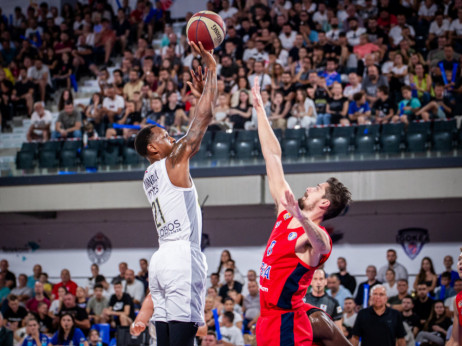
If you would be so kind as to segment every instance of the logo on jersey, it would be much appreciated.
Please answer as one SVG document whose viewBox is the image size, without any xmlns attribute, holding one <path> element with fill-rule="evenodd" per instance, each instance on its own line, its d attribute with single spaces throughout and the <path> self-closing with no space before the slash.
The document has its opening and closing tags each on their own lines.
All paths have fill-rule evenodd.
<svg viewBox="0 0 462 346">
<path fill-rule="evenodd" d="M 267 256 L 270 256 L 272 253 L 274 245 L 275 247 L 276 242 L 277 241 L 273 240 L 268 248 L 267 252 Z"/>
<path fill-rule="evenodd" d="M 290 218 L 291 216 L 291 214 L 290 213 L 286 213 L 283 217 L 284 220 L 286 220 Z"/>
<path fill-rule="evenodd" d="M 462 300 L 458 302 L 458 307 L 461 308 L 462 308 Z"/>
<path fill-rule="evenodd" d="M 269 280 L 270 278 L 270 276 L 271 266 L 268 266 L 266 263 L 262 262 L 262 264 L 260 268 L 260 276 Z"/>
<path fill-rule="evenodd" d="M 327 305 L 325 304 L 321 304 L 320 306 L 320 310 L 321 309 L 324 311 L 328 310 L 327 309 Z"/>
<path fill-rule="evenodd" d="M 291 232 L 288 236 L 288 240 L 291 241 L 297 238 L 297 236 L 298 236 L 296 232 Z"/>
<path fill-rule="evenodd" d="M 282 221 L 279 221 L 276 223 L 274 228 L 276 228 L 280 226 L 281 222 Z"/>
<path fill-rule="evenodd" d="M 406 254 L 412 259 L 416 258 L 422 249 L 425 243 L 429 242 L 429 237 L 428 230 L 420 228 L 405 228 L 407 229 L 402 229 L 398 231 L 398 235 L 396 237 L 396 241 L 401 244 Z"/>
</svg>

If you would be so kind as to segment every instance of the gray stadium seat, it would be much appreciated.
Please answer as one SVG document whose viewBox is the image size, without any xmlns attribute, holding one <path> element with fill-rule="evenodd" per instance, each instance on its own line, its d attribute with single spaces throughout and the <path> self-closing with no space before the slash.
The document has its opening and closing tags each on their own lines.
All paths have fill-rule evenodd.
<svg viewBox="0 0 462 346">
<path fill-rule="evenodd" d="M 231 144 L 227 142 L 214 142 L 212 148 L 212 159 L 217 160 L 227 160 L 229 159 L 231 154 L 230 152 Z"/>
<path fill-rule="evenodd" d="M 82 162 L 84 167 L 87 168 L 96 168 L 98 165 L 98 151 L 95 149 L 93 149 L 88 148 L 83 150 L 82 157 Z"/>
<path fill-rule="evenodd" d="M 427 143 L 429 137 L 430 129 L 431 122 L 422 122 L 411 122 L 408 127 L 406 133 L 406 140 L 407 150 L 410 152 L 422 152 L 426 151 Z"/>
<path fill-rule="evenodd" d="M 133 149 L 132 148 L 124 147 L 123 152 L 123 164 L 130 165 L 135 165 L 139 163 L 140 163 L 140 157 L 137 152 Z"/>
<path fill-rule="evenodd" d="M 301 139 L 284 139 L 282 144 L 283 156 L 286 158 L 293 158 L 291 159 L 297 158 L 300 154 L 301 143 Z"/>
<path fill-rule="evenodd" d="M 234 156 L 238 159 L 244 160 L 247 159 L 251 159 L 253 155 L 254 147 L 254 142 L 252 141 L 247 141 L 241 140 L 243 141 L 237 141 L 235 145 L 235 150 L 236 156 Z"/>
<path fill-rule="evenodd" d="M 68 168 L 75 167 L 78 165 L 77 156 L 77 151 L 75 150 L 62 150 L 60 154 L 60 166 L 64 168 Z"/>
<path fill-rule="evenodd" d="M 57 168 L 58 164 L 58 162 L 55 151 L 43 150 L 39 152 L 39 167 L 42 168 Z"/>
<path fill-rule="evenodd" d="M 361 154 L 373 154 L 375 151 L 375 137 L 372 135 L 360 135 L 362 136 L 357 136 L 355 140 L 355 149 L 356 153 Z"/>
<path fill-rule="evenodd" d="M 34 158 L 34 153 L 27 151 L 18 151 L 16 157 L 16 168 L 19 169 L 32 169 L 35 167 Z"/>
</svg>

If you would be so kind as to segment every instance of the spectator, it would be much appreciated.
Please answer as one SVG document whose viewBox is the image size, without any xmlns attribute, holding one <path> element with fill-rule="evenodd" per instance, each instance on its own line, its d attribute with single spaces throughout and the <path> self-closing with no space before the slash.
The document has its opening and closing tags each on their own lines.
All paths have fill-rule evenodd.
<svg viewBox="0 0 462 346">
<path fill-rule="evenodd" d="M 366 33 L 366 29 L 362 27 L 359 27 L 358 23 L 358 19 L 355 17 L 352 17 L 348 18 L 348 25 L 349 29 L 346 34 L 347 39 L 350 46 L 354 47 L 360 44 L 360 36 L 365 33 Z"/>
<path fill-rule="evenodd" d="M 217 106 L 213 108 L 214 114 L 214 118 L 210 124 L 208 128 L 209 131 L 219 131 L 229 129 L 230 125 L 228 121 L 228 116 L 230 111 L 229 102 L 229 97 L 224 94 L 218 96 L 218 102 Z M 245 77 L 242 79 L 246 81 Z"/>
<path fill-rule="evenodd" d="M 388 82 L 386 78 L 382 75 L 380 75 L 377 66 L 372 65 L 367 68 L 367 74 L 362 83 L 362 88 L 365 92 L 367 100 L 373 104 L 377 98 L 376 94 L 379 87 L 383 85 L 388 87 Z"/>
<path fill-rule="evenodd" d="M 143 85 L 143 81 L 139 78 L 139 74 L 137 70 L 133 69 L 129 71 L 129 79 L 128 83 L 126 83 L 123 89 L 124 96 L 127 101 L 129 100 L 133 100 L 135 91 L 136 92 L 140 92 Z"/>
<path fill-rule="evenodd" d="M 99 268 L 98 264 L 94 263 L 93 263 L 90 268 L 91 270 L 91 275 L 93 275 L 89 278 L 88 278 L 86 286 L 85 285 L 86 296 L 89 297 L 93 295 L 93 288 L 96 282 L 96 278 L 98 277 L 99 273 Z"/>
<path fill-rule="evenodd" d="M 446 272 L 441 275 L 441 285 L 435 289 L 435 298 L 439 300 L 445 301 L 448 298 L 456 295 L 457 294 L 455 290 L 450 286 L 451 278 L 451 274 Z"/>
<path fill-rule="evenodd" d="M 41 282 L 37 281 L 35 284 L 34 289 L 34 296 L 26 302 L 26 309 L 33 313 L 36 313 L 39 303 L 43 302 L 48 306 L 46 307 L 50 307 L 51 304 L 49 299 L 44 295 L 44 290 L 43 285 Z"/>
<path fill-rule="evenodd" d="M 311 305 L 319 308 L 326 312 L 334 321 L 338 328 L 342 329 L 342 308 L 339 304 L 337 300 L 326 294 L 325 290 L 327 283 L 325 273 L 323 269 L 317 269 L 314 273 L 312 280 L 311 287 L 311 292 L 306 294 L 305 298 L 305 302 Z"/>
<path fill-rule="evenodd" d="M 451 297 L 446 299 L 444 303 L 444 304 L 447 309 L 447 314 L 450 316 L 448 317 L 452 317 L 454 313 L 454 303 L 456 295 Z M 457 294 L 462 291 L 462 279 L 456 279 L 454 283 L 454 289 L 456 293 Z"/>
<path fill-rule="evenodd" d="M 34 290 L 35 287 L 35 283 L 39 281 L 41 273 L 42 273 L 42 266 L 38 264 L 35 264 L 33 268 L 33 275 L 29 276 L 28 279 L 27 286 Z"/>
<path fill-rule="evenodd" d="M 389 298 L 388 303 L 391 307 L 399 311 L 402 311 L 402 299 L 407 296 L 409 295 L 409 293 L 408 288 L 409 290 L 408 281 L 405 279 L 399 279 L 396 284 L 397 288 L 397 294 Z"/>
<path fill-rule="evenodd" d="M 327 285 L 328 289 L 326 293 L 337 301 L 340 307 L 344 306 L 344 302 L 346 298 L 351 298 L 352 296 L 351 292 L 342 285 L 341 284 L 338 274 L 331 274 L 327 279 Z"/>
<path fill-rule="evenodd" d="M 458 273 L 452 269 L 453 263 L 454 265 L 453 257 L 447 254 L 444 258 L 443 262 L 445 269 L 443 273 L 445 272 L 450 273 L 451 278 L 450 285 L 451 287 L 455 287 L 454 286 L 455 281 L 459 279 Z M 441 283 L 441 278 L 442 274 L 440 274 L 437 284 L 439 286 Z"/>
<path fill-rule="evenodd" d="M 103 294 L 104 288 L 100 283 L 96 283 L 94 287 L 94 295 L 90 298 L 86 307 L 86 310 L 91 320 L 96 324 L 101 323 L 101 316 L 104 310 L 109 306 L 109 302 L 107 298 Z"/>
<path fill-rule="evenodd" d="M 376 346 L 388 345 L 391 346 L 405 346 L 405 342 L 404 338 L 406 335 L 402 320 L 401 315 L 398 311 L 391 309 L 386 306 L 387 299 L 385 286 L 380 285 L 375 285 L 371 290 L 371 306 L 360 311 L 357 316 L 353 330 L 352 345 L 357 346 L 361 337 L 361 346 L 367 346 L 371 345 Z"/>
<path fill-rule="evenodd" d="M 52 84 L 51 81 L 51 76 L 49 68 L 44 64 L 41 59 L 36 59 L 33 66 L 29 67 L 27 72 L 27 76 L 31 79 L 32 82 L 36 84 L 39 90 L 40 94 L 40 99 L 43 103 L 45 101 L 46 91 L 51 91 Z"/>
<path fill-rule="evenodd" d="M 289 113 L 291 105 L 290 102 L 284 101 L 284 96 L 282 92 L 278 91 L 275 94 L 274 99 L 271 105 L 271 116 L 268 117 L 271 123 L 272 129 L 280 129 L 285 130 L 287 122 L 287 118 L 291 114 Z"/>
<path fill-rule="evenodd" d="M 222 299 L 223 303 L 227 295 L 229 290 L 234 290 L 238 293 L 242 293 L 242 284 L 234 280 L 234 270 L 229 268 L 225 270 L 224 279 L 225 277 L 225 283 L 219 290 L 219 295 Z"/>
<path fill-rule="evenodd" d="M 210 284 L 208 288 L 212 287 L 217 290 L 221 287 L 219 274 L 217 273 L 212 273 L 210 276 Z"/>
<path fill-rule="evenodd" d="M 11 98 L 16 109 L 21 105 L 27 107 L 27 115 L 31 114 L 33 111 L 34 96 L 35 90 L 35 85 L 27 74 L 27 69 L 22 66 L 19 70 L 19 78 L 16 82 L 12 91 Z"/>
<path fill-rule="evenodd" d="M 62 286 L 58 287 L 57 294 L 55 298 L 51 303 L 49 310 L 49 316 L 53 318 L 56 316 L 58 316 L 62 306 L 64 297 L 68 292 L 66 288 L 67 287 Z"/>
<path fill-rule="evenodd" d="M 126 271 L 128 268 L 128 266 L 126 262 L 120 262 L 118 268 L 119 266 L 119 275 L 113 278 L 111 282 L 113 284 L 115 284 L 117 282 L 123 282 L 121 281 L 125 280 L 125 275 Z"/>
<path fill-rule="evenodd" d="M 89 317 L 85 309 L 77 306 L 76 301 L 76 297 L 69 292 L 65 294 L 63 299 L 63 303 L 60 310 L 59 315 L 70 313 L 74 317 L 75 321 L 74 322 L 76 326 L 86 333 L 90 329 L 91 325 L 89 319 Z"/>
<path fill-rule="evenodd" d="M 358 287 L 357 294 L 355 298 L 355 302 L 357 306 L 357 311 L 362 307 L 367 307 L 369 299 L 369 293 L 374 286 L 382 283 L 376 279 L 377 272 L 375 266 L 369 265 L 366 270 L 367 281 L 361 283 Z M 367 296 L 364 296 L 365 292 L 367 292 Z"/>
<path fill-rule="evenodd" d="M 110 21 L 104 18 L 101 22 L 102 26 L 101 31 L 96 33 L 95 40 L 95 52 L 98 57 L 104 54 L 104 59 L 103 63 L 107 65 L 108 64 L 116 38 L 115 32 L 110 27 Z"/>
<path fill-rule="evenodd" d="M 283 24 L 281 33 L 280 33 L 278 37 L 281 42 L 283 48 L 287 50 L 287 51 L 291 49 L 293 47 L 297 34 L 297 32 L 293 30 L 291 24 L 287 22 Z"/>
<path fill-rule="evenodd" d="M 432 260 L 428 257 L 424 257 L 421 262 L 421 267 L 413 285 L 414 289 L 417 290 L 418 284 L 423 283 L 427 285 L 429 293 L 433 295 L 433 292 L 436 287 L 437 281 L 437 276 L 435 272 Z"/>
<path fill-rule="evenodd" d="M 385 124 L 390 122 L 393 117 L 395 113 L 394 105 L 389 96 L 389 91 L 388 87 L 384 86 L 380 86 L 377 90 L 377 99 L 373 105 L 372 111 L 374 116 L 374 122 L 378 124 Z M 383 267 L 379 270 L 381 270 L 385 267 Z M 407 271 L 406 274 L 407 277 Z"/>
<path fill-rule="evenodd" d="M 244 333 L 250 331 L 251 327 L 256 324 L 258 319 L 260 315 L 260 305 L 259 286 L 256 281 L 248 281 L 248 289 L 249 293 L 244 299 L 243 306 L 244 318 L 243 322 L 244 326 Z"/>
<path fill-rule="evenodd" d="M 419 318 L 413 311 L 414 306 L 413 301 L 411 296 L 407 295 L 402 300 L 402 308 L 401 315 L 403 320 L 410 328 L 414 337 L 416 336 L 421 327 L 421 324 Z"/>
<path fill-rule="evenodd" d="M 10 289 L 14 289 L 16 286 L 16 278 L 15 274 L 9 271 L 9 263 L 6 259 L 2 259 L 0 262 L 0 273 L 4 274 L 5 286 L 9 288 Z"/>
<path fill-rule="evenodd" d="M 59 319 L 59 325 L 58 330 L 53 336 L 50 341 L 50 345 L 79 345 L 88 346 L 88 344 L 82 331 L 82 330 L 77 327 L 75 319 L 71 313 L 63 313 Z"/>
<path fill-rule="evenodd" d="M 10 288 L 6 286 L 5 273 L 0 272 L 0 303 L 3 303 L 4 299 L 10 294 Z"/>
<path fill-rule="evenodd" d="M 397 282 L 395 279 L 395 271 L 392 269 L 386 269 L 385 281 L 383 285 L 386 289 L 387 293 L 387 296 L 390 297 L 398 295 Z"/>
<path fill-rule="evenodd" d="M 48 337 L 40 332 L 39 325 L 38 321 L 34 318 L 29 318 L 26 323 L 26 331 L 27 335 L 26 336 L 21 344 L 22 346 L 26 346 L 37 345 L 41 346 L 45 344 L 46 344 L 47 346 L 50 341 Z"/>
<path fill-rule="evenodd" d="M 332 96 L 328 100 L 326 111 L 329 114 L 331 114 L 331 124 L 336 125 L 340 124 L 343 125 L 349 125 L 348 114 L 348 99 L 342 95 L 342 85 L 338 82 L 334 82 L 332 86 L 332 91 L 331 89 Z"/>
<path fill-rule="evenodd" d="M 244 342 L 242 334 L 239 328 L 234 325 L 233 323 L 236 315 L 229 311 L 225 311 L 222 316 L 223 322 L 222 326 L 220 326 L 220 330 L 222 335 L 223 341 L 227 343 L 227 345 L 238 346 L 243 346 Z"/>
<path fill-rule="evenodd" d="M 297 89 L 295 96 L 295 101 L 290 112 L 291 116 L 287 120 L 287 128 L 291 129 L 297 127 L 301 127 L 306 129 L 317 123 L 316 122 L 316 116 L 317 118 L 316 109 L 314 103 L 311 99 L 307 97 L 306 91 L 302 89 Z"/>
<path fill-rule="evenodd" d="M 272 104 L 270 100 L 269 93 L 267 90 L 261 90 L 261 95 L 263 104 L 268 118 L 271 116 L 271 108 Z M 252 108 L 252 116 L 251 121 L 247 121 L 245 125 L 247 130 L 253 130 L 257 129 L 258 124 L 257 119 L 257 114 L 255 108 Z"/>
<path fill-rule="evenodd" d="M 13 331 L 9 329 L 4 326 L 4 319 L 2 314 L 0 311 L 0 345 L 5 346 L 13 346 Z"/>
<path fill-rule="evenodd" d="M 137 275 L 136 278 L 138 280 L 142 282 L 145 288 L 145 292 L 148 288 L 149 281 L 148 278 L 149 270 L 148 272 L 149 267 L 147 259 L 143 258 L 139 260 L 140 270 Z"/>
<path fill-rule="evenodd" d="M 107 344 L 101 341 L 101 339 L 99 331 L 95 329 L 91 329 L 89 334 L 88 341 L 88 345 L 91 346 L 108 346 Z"/>
<path fill-rule="evenodd" d="M 84 288 L 79 286 L 76 291 L 76 305 L 83 309 L 86 309 L 87 301 L 86 293 Z"/>
<path fill-rule="evenodd" d="M 244 129 L 246 121 L 249 121 L 252 113 L 252 108 L 250 104 L 248 91 L 240 91 L 239 104 L 235 107 L 231 108 L 229 112 L 229 122 L 233 125 L 233 129 Z"/>
<path fill-rule="evenodd" d="M 107 84 L 105 91 L 105 96 L 106 96 L 103 100 L 102 109 L 101 111 L 104 121 L 108 123 L 113 123 L 118 115 L 122 114 L 122 110 L 124 109 L 125 105 L 124 99 L 122 96 L 116 95 L 115 90 L 113 84 Z"/>
<path fill-rule="evenodd" d="M 267 74 L 264 71 L 264 65 L 263 61 L 256 60 L 254 66 L 254 73 L 249 76 L 248 79 L 251 88 L 252 87 L 256 76 L 258 78 L 260 85 L 261 90 L 267 89 L 267 88 L 271 86 L 271 77 Z"/>
<path fill-rule="evenodd" d="M 218 291 L 217 289 L 213 287 L 209 287 L 207 290 L 207 296 L 213 298 L 214 300 L 214 307 L 212 307 L 218 310 L 218 311 L 222 311 L 223 307 L 222 300 L 220 296 L 218 295 Z"/>
<path fill-rule="evenodd" d="M 11 289 L 11 294 L 17 295 L 20 302 L 20 303 L 24 303 L 28 301 L 33 295 L 33 291 L 27 285 L 27 275 L 21 273 L 18 277 L 18 286 L 12 290 Z"/>
<path fill-rule="evenodd" d="M 38 303 L 37 307 L 36 312 L 34 315 L 37 320 L 39 324 L 39 329 L 41 333 L 51 333 L 53 330 L 53 321 L 48 314 L 49 313 L 48 309 L 48 305 L 43 301 Z"/>
<path fill-rule="evenodd" d="M 229 296 L 224 299 L 223 313 L 229 311 L 227 312 L 232 312 L 234 316 L 233 323 L 240 330 L 242 330 L 243 320 L 241 313 L 242 313 L 240 306 L 237 306 L 236 303 L 235 299 L 230 296 Z M 222 313 L 219 317 L 219 321 L 220 325 L 222 325 L 222 321 L 223 315 Z M 236 292 L 232 290 L 231 290 L 230 292 Z"/>
<path fill-rule="evenodd" d="M 203 336 L 201 345 L 204 346 L 216 346 L 218 345 L 217 342 L 216 334 L 212 331 L 208 331 L 206 336 Z"/>
<path fill-rule="evenodd" d="M 35 140 L 47 141 L 50 137 L 50 126 L 52 122 L 52 117 L 50 112 L 44 108 L 43 102 L 37 102 L 33 105 L 35 110 L 31 116 L 31 124 L 28 131 L 27 135 L 27 139 L 29 142 Z"/>
<path fill-rule="evenodd" d="M 161 98 L 157 96 L 153 96 L 151 99 L 150 105 L 151 109 L 150 110 L 147 114 L 145 119 L 153 121 L 158 123 L 163 126 L 165 125 L 165 116 L 163 112 L 162 106 L 162 102 Z"/>
<path fill-rule="evenodd" d="M 114 119 L 118 125 L 130 125 L 128 126 L 140 125 L 142 121 L 141 113 L 135 110 L 135 103 L 131 100 L 125 102 L 125 109 L 123 115 Z M 118 136 L 122 136 L 125 140 L 136 134 L 140 130 L 129 128 L 108 128 L 106 132 L 106 138 L 109 139 Z"/>
<path fill-rule="evenodd" d="M 434 90 L 435 96 L 428 101 L 431 101 L 416 112 L 416 116 L 420 116 L 422 119 L 427 121 L 431 119 L 449 119 L 453 117 L 453 111 L 456 105 L 455 99 L 445 95 L 444 85 L 440 83 L 435 83 Z"/>
<path fill-rule="evenodd" d="M 347 270 L 347 263 L 345 258 L 340 256 L 337 260 L 337 264 L 339 271 L 338 273 L 334 273 L 339 277 L 342 287 L 343 286 L 347 289 L 353 294 L 354 294 L 356 287 L 356 280 L 354 276 L 350 275 L 348 271 Z"/>
<path fill-rule="evenodd" d="M 316 106 L 317 118 L 316 125 L 329 125 L 331 122 L 331 115 L 327 113 L 327 103 L 330 96 L 331 98 L 331 94 L 326 84 L 326 80 L 324 78 L 320 77 L 314 72 L 310 72 L 309 77 L 311 84 L 307 89 L 309 97 L 314 100 L 315 106 Z M 314 89 L 314 95 L 309 95 L 312 93 L 311 89 Z"/>
<path fill-rule="evenodd" d="M 144 299 L 145 293 L 145 289 L 143 283 L 139 280 L 135 278 L 135 274 L 133 270 L 127 269 L 125 273 L 125 279 L 124 292 L 128 293 L 132 299 L 135 306 L 141 307 L 141 304 Z"/>
<path fill-rule="evenodd" d="M 433 303 L 433 307 L 430 315 L 423 327 L 423 330 L 417 335 L 416 342 L 421 343 L 431 343 L 437 345 L 444 345 L 448 328 L 451 326 L 452 322 L 450 318 L 445 315 L 445 309 L 443 301 L 438 300 Z"/>
<path fill-rule="evenodd" d="M 78 287 L 76 283 L 75 282 L 71 280 L 71 276 L 69 270 L 65 269 L 64 268 L 61 272 L 61 282 L 55 285 L 54 285 L 52 293 L 54 297 L 58 296 L 57 292 L 60 286 L 61 287 L 65 287 L 68 292 L 75 296 L 77 287 Z"/>
<path fill-rule="evenodd" d="M 104 321 L 110 322 L 113 327 L 117 326 L 129 326 L 133 321 L 135 317 L 133 302 L 131 297 L 127 293 L 123 292 L 123 286 L 122 282 L 116 282 L 114 285 L 114 293 L 111 297 L 109 303 L 109 307 L 103 310 L 102 319 Z"/>
<path fill-rule="evenodd" d="M 413 311 L 419 316 L 421 324 L 425 324 L 431 313 L 433 304 L 433 299 L 430 298 L 428 294 L 429 292 L 428 286 L 424 283 L 418 283 L 416 291 L 416 297 L 414 300 L 414 306 Z"/>
<path fill-rule="evenodd" d="M 40 281 L 43 285 L 44 290 L 44 294 L 48 297 L 52 298 L 52 285 L 49 283 L 48 278 L 48 274 L 43 272 L 40 275 L 39 283 Z"/>
<path fill-rule="evenodd" d="M 422 63 L 418 62 L 415 66 L 414 71 L 410 71 L 409 80 L 413 93 L 417 92 L 418 98 L 423 101 L 424 104 L 430 100 L 431 94 L 434 94 L 433 88 L 433 84 L 432 80 L 431 75 L 425 72 L 425 68 Z"/>
<path fill-rule="evenodd" d="M 348 118 L 351 123 L 361 125 L 368 123 L 370 123 L 371 110 L 368 102 L 367 102 L 365 93 L 361 92 L 355 94 L 352 101 L 350 102 L 348 112 Z"/>
<path fill-rule="evenodd" d="M 27 310 L 22 306 L 20 306 L 20 302 L 18 296 L 14 295 L 15 294 L 11 294 L 7 296 L 8 306 L 5 311 L 4 316 L 5 320 L 7 320 L 9 324 L 19 328 L 22 327 L 23 320 L 27 315 Z"/>
<path fill-rule="evenodd" d="M 349 99 L 351 101 L 353 98 L 354 94 L 360 92 L 362 88 L 359 77 L 358 77 L 357 73 L 351 71 L 348 75 L 348 84 L 345 88 L 343 92 L 343 95 Z"/>
<path fill-rule="evenodd" d="M 417 113 L 421 106 L 421 104 L 418 98 L 412 97 L 412 89 L 406 85 L 401 88 L 403 99 L 398 105 L 399 114 L 395 115 L 392 119 L 392 122 L 396 123 L 397 122 L 402 122 L 406 124 L 415 120 L 417 120 L 418 116 Z M 430 119 L 426 118 L 422 115 L 423 120 L 427 121 Z"/>
<path fill-rule="evenodd" d="M 81 113 L 74 109 L 73 103 L 68 101 L 65 105 L 64 111 L 59 113 L 58 118 L 55 125 L 56 130 L 52 134 L 52 138 L 56 139 L 59 138 L 82 138 L 82 133 L 81 129 L 82 125 L 82 120 Z"/>
<path fill-rule="evenodd" d="M 357 313 L 355 311 L 355 307 L 356 305 L 353 298 L 345 298 L 343 308 L 343 318 L 342 316 L 343 327 L 345 327 L 346 331 L 345 336 L 350 340 L 352 336 L 352 331 L 357 317 Z"/>
</svg>

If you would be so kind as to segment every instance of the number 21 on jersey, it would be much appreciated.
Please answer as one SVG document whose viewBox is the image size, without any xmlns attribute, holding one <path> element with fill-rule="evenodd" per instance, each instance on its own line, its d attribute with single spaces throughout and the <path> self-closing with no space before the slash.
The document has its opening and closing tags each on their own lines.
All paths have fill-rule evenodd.
<svg viewBox="0 0 462 346">
<path fill-rule="evenodd" d="M 157 228 L 161 227 L 165 222 L 165 221 L 159 202 L 158 198 L 156 198 L 152 203 L 153 214 L 155 223 Z"/>
</svg>

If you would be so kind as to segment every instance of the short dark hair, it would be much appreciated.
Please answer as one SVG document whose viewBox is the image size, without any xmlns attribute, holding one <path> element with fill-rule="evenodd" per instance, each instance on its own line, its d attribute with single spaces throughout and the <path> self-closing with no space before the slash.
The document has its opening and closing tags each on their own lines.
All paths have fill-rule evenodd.
<svg viewBox="0 0 462 346">
<path fill-rule="evenodd" d="M 118 285 L 122 285 L 122 280 L 116 280 L 113 284 L 113 286 Z"/>
<path fill-rule="evenodd" d="M 136 135 L 134 146 L 135 144 L 135 149 L 140 156 L 145 157 L 147 156 L 147 146 L 153 134 L 152 135 L 151 129 L 157 126 L 155 125 L 151 125 L 144 128 Z"/>
<path fill-rule="evenodd" d="M 411 91 L 412 91 L 412 88 L 410 86 L 406 85 L 405 85 L 401 87 L 401 91 L 406 91 L 404 90 Z"/>
<path fill-rule="evenodd" d="M 445 272 L 441 274 L 441 278 L 446 278 L 450 280 L 451 280 L 451 273 L 447 272 Z"/>
<path fill-rule="evenodd" d="M 405 282 L 408 286 L 408 280 L 403 278 L 398 280 L 396 281 L 398 282 Z"/>
<path fill-rule="evenodd" d="M 354 101 L 360 101 L 361 99 L 364 95 L 365 94 L 361 91 L 356 93 L 353 96 Z"/>
<path fill-rule="evenodd" d="M 382 85 L 378 87 L 378 91 L 381 91 L 383 94 L 388 95 L 389 95 L 389 89 L 386 85 Z"/>
<path fill-rule="evenodd" d="M 211 274 L 211 276 L 215 276 L 219 278 L 219 273 L 215 272 Z"/>
<path fill-rule="evenodd" d="M 94 285 L 94 290 L 99 289 L 104 289 L 102 284 L 98 283 Z"/>
<path fill-rule="evenodd" d="M 228 319 L 232 324 L 234 321 L 234 313 L 229 311 L 227 311 L 223 313 L 223 317 L 229 318 Z"/>
<path fill-rule="evenodd" d="M 232 301 L 234 305 L 235 302 L 234 299 L 228 296 L 224 298 L 223 303 L 226 303 L 228 301 Z"/>
<path fill-rule="evenodd" d="M 345 301 L 350 300 L 354 302 L 355 302 L 354 298 L 352 297 L 348 297 L 343 300 Z"/>
<path fill-rule="evenodd" d="M 232 272 L 230 273 L 234 274 L 234 270 L 232 268 L 228 268 L 224 271 L 227 272 Z"/>
<path fill-rule="evenodd" d="M 19 297 L 17 295 L 13 294 L 9 294 L 7 297 L 8 302 L 15 301 L 19 300 Z"/>
<path fill-rule="evenodd" d="M 333 177 L 332 177 L 327 180 L 329 186 L 326 190 L 324 198 L 328 199 L 331 202 L 325 214 L 323 219 L 326 220 L 333 218 L 337 216 L 348 206 L 351 201 L 351 194 L 347 187 L 344 186 L 340 181 Z"/>
</svg>

